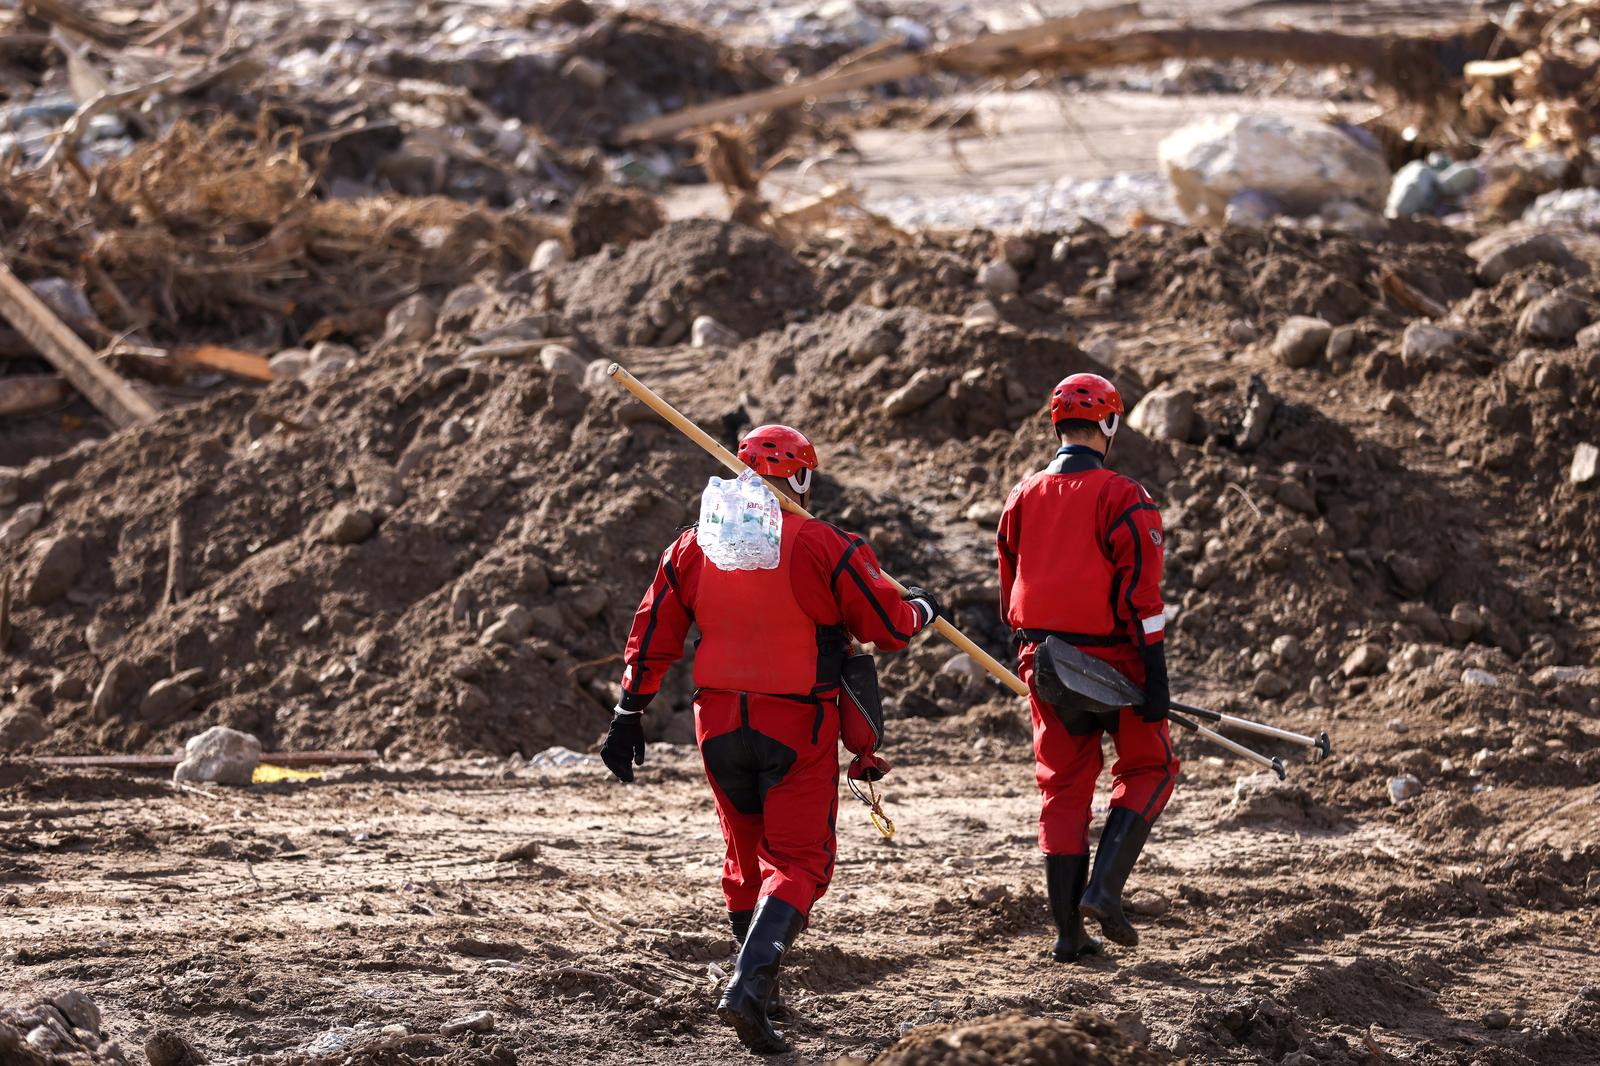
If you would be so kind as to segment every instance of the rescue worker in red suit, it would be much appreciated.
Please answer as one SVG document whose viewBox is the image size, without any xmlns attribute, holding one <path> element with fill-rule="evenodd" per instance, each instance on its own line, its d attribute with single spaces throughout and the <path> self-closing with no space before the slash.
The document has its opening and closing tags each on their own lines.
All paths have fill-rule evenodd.
<svg viewBox="0 0 1600 1066">
<path fill-rule="evenodd" d="M 1051 418 L 1060 446 L 1048 468 L 1016 485 L 1005 506 L 998 529 L 1001 612 L 1020 650 L 1019 675 L 1029 684 L 1038 785 L 1042 794 L 1039 841 L 1045 857 L 1048 898 L 1058 934 L 1051 956 L 1062 963 L 1101 952 L 1101 941 L 1084 932 L 1083 915 L 1097 920 L 1106 939 L 1130 947 L 1139 941 L 1121 906 L 1121 892 L 1154 823 L 1171 795 L 1178 771 L 1166 720 L 1170 700 L 1164 651 L 1164 609 L 1159 586 L 1164 561 L 1160 512 L 1143 486 L 1103 465 L 1124 411 L 1123 399 L 1110 381 L 1089 373 L 1065 378 L 1052 393 Z M 1050 634 L 1106 662 L 1145 690 L 1144 705 L 1105 717 L 1076 712 L 1063 713 L 1040 696 L 1035 671 L 1035 651 Z M 1110 808 L 1090 873 L 1088 832 L 1094 790 L 1102 765 L 1102 732 L 1112 733 L 1116 752 Z"/>
<path fill-rule="evenodd" d="M 867 542 L 825 522 L 785 512 L 783 518 L 779 566 L 771 570 L 722 570 L 706 559 L 691 528 L 667 548 L 633 621 L 626 647 L 621 697 L 600 754 L 608 767 L 625 783 L 646 754 L 641 714 L 659 689 L 666 670 L 680 657 L 690 625 L 700 628 L 693 665 L 696 737 L 727 847 L 722 882 L 732 928 L 742 950 L 717 1012 L 750 1049 L 763 1053 L 785 1052 L 787 1045 L 771 1025 L 779 964 L 834 874 L 840 728 L 840 674 L 851 638 L 887 650 L 899 649 L 940 614 L 933 595 L 912 588 L 904 598 L 884 576 Z M 739 444 L 738 458 L 795 502 L 806 505 L 818 459 L 810 442 L 793 428 L 769 424 L 750 431 Z M 888 768 L 872 751 L 877 736 L 852 743 L 846 718 L 846 743 L 859 757 L 851 766 L 852 776 L 874 779 Z"/>
</svg>

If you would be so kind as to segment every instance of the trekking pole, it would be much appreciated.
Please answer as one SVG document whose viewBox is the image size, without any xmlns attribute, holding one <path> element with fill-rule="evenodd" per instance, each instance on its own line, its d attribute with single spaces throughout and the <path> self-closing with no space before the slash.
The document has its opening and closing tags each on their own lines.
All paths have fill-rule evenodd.
<svg viewBox="0 0 1600 1066">
<path fill-rule="evenodd" d="M 1204 720 L 1312 748 L 1318 758 L 1327 758 L 1331 753 L 1331 743 L 1328 732 L 1322 731 L 1315 737 L 1260 723 L 1173 700 L 1171 707 Z"/>
<path fill-rule="evenodd" d="M 617 363 L 611 363 L 607 374 L 668 422 L 736 474 L 750 469 L 733 454 Z M 945 618 L 935 619 L 934 627 L 944 637 L 983 666 L 989 672 L 1018 695 L 1028 696 L 1028 686 L 1005 666 L 985 651 Z M 776 494 L 783 509 L 807 518 L 813 518 L 805 508 L 782 494 Z M 909 590 L 903 584 L 885 572 L 884 577 L 903 595 Z"/>
<path fill-rule="evenodd" d="M 657 414 L 720 462 L 731 472 L 738 474 L 750 469 L 718 442 L 619 364 L 612 362 L 607 371 L 608 375 Z M 934 629 L 980 664 L 993 676 L 1016 694 L 1025 698 L 1031 695 L 1029 687 L 1015 673 L 984 650 L 946 619 L 942 617 L 935 619 Z M 1280 759 L 1270 758 L 1197 723 L 1177 716 L 1169 716 L 1175 721 L 1229 751 L 1273 771 L 1282 779 L 1286 774 Z M 805 508 L 782 494 L 776 494 L 783 509 L 807 518 L 813 517 Z M 884 571 L 883 577 L 903 595 L 907 587 Z"/>
</svg>

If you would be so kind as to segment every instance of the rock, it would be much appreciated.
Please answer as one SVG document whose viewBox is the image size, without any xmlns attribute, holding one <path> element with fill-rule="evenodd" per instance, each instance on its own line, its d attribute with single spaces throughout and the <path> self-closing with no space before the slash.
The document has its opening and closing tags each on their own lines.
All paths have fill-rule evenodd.
<svg viewBox="0 0 1600 1066">
<path fill-rule="evenodd" d="M 1309 214 L 1330 201 L 1349 200 L 1380 209 L 1390 186 L 1390 171 L 1380 151 L 1334 126 L 1320 121 L 1257 113 L 1209 117 L 1184 126 L 1160 142 L 1158 153 L 1162 168 L 1171 184 L 1179 207 L 1197 223 L 1221 226 L 1230 200 L 1248 190 L 1275 198 L 1289 213 Z"/>
<path fill-rule="evenodd" d="M 546 604 L 530 608 L 529 612 L 533 632 L 546 637 L 561 639 L 568 637 L 568 625 L 564 613 L 554 605 Z"/>
<path fill-rule="evenodd" d="M 1237 319 L 1229 322 L 1226 328 L 1226 334 L 1230 340 L 1237 344 L 1244 345 L 1253 343 L 1260 338 L 1260 332 L 1249 320 Z"/>
<path fill-rule="evenodd" d="M 125 660 L 117 659 L 112 661 L 95 690 L 91 702 L 92 711 L 97 719 L 102 720 L 118 715 L 143 695 L 143 686 L 136 668 Z"/>
<path fill-rule="evenodd" d="M 1281 663 L 1290 664 L 1297 663 L 1303 656 L 1303 649 L 1299 641 L 1295 636 L 1288 634 L 1283 634 L 1274 639 L 1271 645 L 1271 655 Z"/>
<path fill-rule="evenodd" d="M 1441 196 L 1437 172 L 1424 161 L 1414 160 L 1402 166 L 1394 175 L 1385 207 L 1385 214 L 1390 218 L 1404 218 L 1422 214 L 1431 214 Z"/>
<path fill-rule="evenodd" d="M 362 542 L 371 537 L 377 528 L 377 521 L 371 512 L 353 505 L 346 504 L 337 506 L 320 520 L 313 533 L 313 538 L 320 543 L 340 545 L 350 545 Z"/>
<path fill-rule="evenodd" d="M 985 300 L 977 302 L 965 312 L 963 319 L 963 325 L 968 328 L 990 325 L 999 322 L 1001 317 L 997 308 L 991 301 Z"/>
<path fill-rule="evenodd" d="M 465 443 L 471 436 L 470 432 L 464 424 L 457 418 L 449 418 L 441 426 L 439 432 L 440 443 L 446 447 Z"/>
<path fill-rule="evenodd" d="M 1574 485 L 1588 485 L 1596 482 L 1600 475 L 1600 448 L 1590 443 L 1579 443 L 1575 448 L 1567 479 Z"/>
<path fill-rule="evenodd" d="M 79 990 L 74 989 L 60 993 L 53 998 L 51 1003 L 66 1019 L 73 1027 L 98 1036 L 101 1032 L 101 1014 L 95 1002 L 86 994 Z"/>
<path fill-rule="evenodd" d="M 85 640 L 89 650 L 97 654 L 104 654 L 116 646 L 126 635 L 124 628 L 112 618 L 96 618 L 86 627 Z"/>
<path fill-rule="evenodd" d="M 1223 563 L 1217 559 L 1206 559 L 1196 566 L 1191 579 L 1194 588 L 1204 591 L 1210 588 L 1225 575 L 1226 569 Z"/>
<path fill-rule="evenodd" d="M 1356 327 L 1347 325 L 1336 327 L 1330 334 L 1325 353 L 1327 358 L 1333 362 L 1341 361 L 1348 358 L 1352 355 L 1359 336 L 1359 332 Z"/>
<path fill-rule="evenodd" d="M 1273 351 L 1283 365 L 1292 368 L 1304 368 L 1313 364 L 1323 355 L 1332 332 L 1332 326 L 1322 319 L 1306 316 L 1292 316 L 1281 325 L 1273 343 Z"/>
<path fill-rule="evenodd" d="M 259 740 L 253 735 L 223 726 L 214 726 L 186 741 L 183 760 L 175 770 L 173 778 L 174 782 L 209 782 L 233 785 L 250 785 L 255 767 L 259 764 L 262 748 Z"/>
<path fill-rule="evenodd" d="M 22 475 L 19 469 L 11 467 L 0 467 L 0 507 L 8 507 L 14 505 L 20 497 L 22 484 Z"/>
<path fill-rule="evenodd" d="M 383 341 L 398 345 L 419 345 L 430 339 L 435 331 L 437 319 L 437 309 L 434 301 L 424 294 L 417 293 L 405 299 L 391 309 L 387 316 Z"/>
<path fill-rule="evenodd" d="M 1492 1030 L 1502 1030 L 1508 1028 L 1511 1022 L 1511 1016 L 1506 1012 L 1499 1009 L 1490 1009 L 1481 1016 L 1481 1021 L 1485 1028 Z"/>
<path fill-rule="evenodd" d="M 496 1017 L 489 1011 L 481 1010 L 453 1019 L 441 1025 L 440 1030 L 441 1034 L 448 1036 L 458 1035 L 468 1032 L 486 1033 L 494 1031 Z"/>
<path fill-rule="evenodd" d="M 1423 789 L 1421 781 L 1415 776 L 1411 774 L 1403 774 L 1390 778 L 1388 785 L 1388 792 L 1391 803 L 1397 806 L 1422 793 Z"/>
<path fill-rule="evenodd" d="M 169 1029 L 157 1029 L 145 1040 L 144 1049 L 149 1066 L 201 1066 L 208 1061 L 178 1033 Z"/>
<path fill-rule="evenodd" d="M 1550 263 L 1568 272 L 1581 270 L 1581 263 L 1561 238 L 1548 232 L 1524 236 L 1509 236 L 1497 234 L 1482 238 L 1468 246 L 1467 253 L 1476 261 L 1479 278 L 1487 284 L 1496 284 L 1508 274 L 1536 263 Z"/>
<path fill-rule="evenodd" d="M 1463 671 L 1461 678 L 1462 684 L 1469 687 L 1499 687 L 1498 678 L 1491 672 L 1478 668 L 1469 668 Z"/>
<path fill-rule="evenodd" d="M 1326 706 L 1332 697 L 1332 686 L 1324 677 L 1315 677 L 1308 686 L 1308 695 L 1312 702 L 1320 706 Z"/>
<path fill-rule="evenodd" d="M 23 601 L 32 606 L 45 606 L 53 603 L 65 596 L 84 569 L 84 541 L 75 534 L 66 534 L 44 542 L 34 551 L 23 576 Z"/>
<path fill-rule="evenodd" d="M 1195 422 L 1195 394 L 1189 390 L 1163 386 L 1145 394 L 1133 409 L 1128 418 L 1128 424 L 1137 431 L 1152 438 L 1178 442 L 1187 442 L 1193 433 Z"/>
<path fill-rule="evenodd" d="M 489 294 L 480 286 L 470 283 L 461 286 L 451 292 L 440 307 L 438 314 L 438 327 L 448 331 L 460 331 L 470 327 L 480 306 L 489 300 Z"/>
<path fill-rule="evenodd" d="M 511 605 L 500 611 L 499 622 L 509 627 L 519 639 L 528 635 L 532 627 L 532 617 L 529 611 L 520 605 Z"/>
<path fill-rule="evenodd" d="M 84 698 L 88 693 L 88 687 L 82 678 L 74 674 L 66 673 L 57 673 L 51 683 L 51 693 L 57 700 L 66 701 L 74 701 Z"/>
<path fill-rule="evenodd" d="M 977 283 L 993 298 L 1015 294 L 1020 288 L 1020 277 L 1016 268 L 1002 258 L 986 262 L 977 272 Z"/>
<path fill-rule="evenodd" d="M 873 330 L 852 342 L 846 353 L 848 361 L 857 365 L 865 365 L 880 357 L 887 356 L 894 352 L 899 343 L 899 337 L 892 329 L 881 327 Z"/>
<path fill-rule="evenodd" d="M 1290 683 L 1283 675 L 1271 670 L 1262 670 L 1256 675 L 1252 684 L 1252 693 L 1259 698 L 1268 699 L 1277 699 L 1288 693 L 1290 689 Z"/>
<path fill-rule="evenodd" d="M 1000 501 L 988 500 L 981 500 L 968 507 L 964 513 L 965 518 L 980 525 L 992 528 L 997 525 L 1003 513 L 1003 505 Z"/>
<path fill-rule="evenodd" d="M 1447 634 L 1455 642 L 1463 642 L 1471 638 L 1483 625 L 1481 614 L 1471 604 L 1459 603 L 1453 607 L 1446 625 Z"/>
<path fill-rule="evenodd" d="M 1600 230 L 1600 188 L 1586 187 L 1552 191 L 1542 194 L 1523 212 L 1522 220 L 1533 225 L 1574 227 L 1591 231 Z"/>
<path fill-rule="evenodd" d="M 917 412 L 944 393 L 947 386 L 947 380 L 943 373 L 929 367 L 924 367 L 916 372 L 906 384 L 886 397 L 881 406 L 884 413 L 892 417 L 903 417 Z"/>
<path fill-rule="evenodd" d="M 967 680 L 982 681 L 988 677 L 987 671 L 970 655 L 966 653 L 958 653 L 945 661 L 938 670 L 941 674 Z"/>
<path fill-rule="evenodd" d="M 1442 621 L 1436 611 L 1424 603 L 1409 602 L 1400 606 L 1400 615 L 1403 620 L 1418 627 L 1426 637 L 1435 641 L 1442 642 L 1448 638 L 1448 634 Z"/>
<path fill-rule="evenodd" d="M 1346 657 L 1341 667 L 1341 671 L 1344 676 L 1354 678 L 1374 675 L 1384 670 L 1387 665 L 1387 656 L 1381 647 L 1372 643 L 1363 643 Z"/>
<path fill-rule="evenodd" d="M 283 670 L 276 683 L 277 690 L 282 694 L 290 697 L 308 694 L 316 688 L 316 682 L 309 672 L 298 666 L 291 665 Z"/>
<path fill-rule="evenodd" d="M 503 621 L 497 621 L 486 628 L 480 638 L 480 644 L 487 645 L 499 644 L 504 645 L 510 645 L 518 643 L 522 638 L 524 634 L 519 634 L 514 627 Z"/>
<path fill-rule="evenodd" d="M 1298 481 L 1286 480 L 1280 483 L 1274 494 L 1276 500 L 1285 507 L 1302 514 L 1314 517 L 1318 514 L 1317 504 L 1314 496 L 1310 490 Z"/>
<path fill-rule="evenodd" d="M 542 368 L 548 373 L 554 375 L 564 375 L 583 380 L 589 363 L 571 349 L 562 345 L 547 345 L 541 350 L 539 358 Z"/>
<path fill-rule="evenodd" d="M 563 66 L 561 72 L 564 76 L 592 91 L 597 92 L 603 89 L 608 79 L 608 73 L 604 65 L 583 55 L 572 56 Z"/>
<path fill-rule="evenodd" d="M 280 351 L 268 359 L 269 370 L 275 379 L 299 379 L 311 366 L 310 352 L 300 348 L 291 348 Z"/>
<path fill-rule="evenodd" d="M 1438 190 L 1447 198 L 1456 200 L 1475 192 L 1483 177 L 1481 170 L 1472 163 L 1459 162 L 1451 164 L 1437 173 Z"/>
<path fill-rule="evenodd" d="M 28 282 L 28 286 L 41 301 L 78 335 L 86 340 L 98 342 L 97 335 L 101 322 L 81 289 L 66 278 L 54 276 Z"/>
<path fill-rule="evenodd" d="M 40 503 L 28 503 L 18 508 L 0 529 L 0 546 L 11 548 L 19 546 L 42 523 L 44 515 L 44 505 Z"/>
<path fill-rule="evenodd" d="M 1574 340 L 1579 350 L 1585 353 L 1600 353 L 1600 322 L 1597 322 L 1579 331 Z"/>
<path fill-rule="evenodd" d="M 1407 367 L 1416 367 L 1452 354 L 1457 348 L 1462 338 L 1461 333 L 1420 321 L 1412 321 L 1403 334 L 1401 352 L 1403 361 Z"/>
<path fill-rule="evenodd" d="M 529 269 L 535 272 L 546 272 L 567 262 L 569 258 L 565 245 L 557 238 L 548 238 L 537 246 L 531 259 Z"/>
<path fill-rule="evenodd" d="M 0 712 L 0 752 L 14 752 L 43 740 L 50 732 L 39 712 L 31 706 L 18 706 Z"/>
<path fill-rule="evenodd" d="M 691 346 L 697 348 L 730 348 L 738 345 L 742 339 L 735 331 L 723 325 L 709 315 L 700 315 L 694 319 L 690 329 Z"/>
<path fill-rule="evenodd" d="M 1519 335 L 1531 340 L 1540 340 L 1558 344 L 1565 344 L 1573 340 L 1581 329 L 1593 321 L 1593 314 L 1588 304 L 1569 293 L 1556 292 L 1535 301 L 1526 308 L 1518 319 L 1517 328 Z"/>
<path fill-rule="evenodd" d="M 139 712 L 141 719 L 153 725 L 163 725 L 185 717 L 198 705 L 199 695 L 193 687 L 174 678 L 169 678 L 152 685 L 140 703 Z"/>
</svg>

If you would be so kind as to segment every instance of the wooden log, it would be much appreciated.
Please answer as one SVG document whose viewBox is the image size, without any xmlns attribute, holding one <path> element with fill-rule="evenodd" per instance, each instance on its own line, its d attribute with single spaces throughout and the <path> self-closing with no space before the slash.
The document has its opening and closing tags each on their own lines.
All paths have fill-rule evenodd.
<svg viewBox="0 0 1600 1066">
<path fill-rule="evenodd" d="M 119 428 L 154 418 L 158 411 L 153 404 L 101 361 L 6 265 L 0 263 L 0 314 L 20 333 L 81 393 Z"/>
<path fill-rule="evenodd" d="M 0 377 L 0 416 L 12 416 L 36 413 L 62 404 L 69 398 L 71 391 L 65 379 L 53 374 L 26 374 Z"/>
<path fill-rule="evenodd" d="M 1093 33 L 1140 16 L 1137 3 L 1090 10 L 1051 20 L 1027 28 L 975 38 L 932 51 L 859 64 L 837 72 L 694 107 L 625 127 L 618 135 L 623 142 L 657 139 L 691 128 L 748 114 L 769 112 L 939 70 L 973 70 L 995 64 L 1021 47 L 1064 35 Z"/>
<path fill-rule="evenodd" d="M 89 755 L 85 756 L 39 756 L 32 760 L 42 765 L 63 768 L 92 768 L 138 770 L 159 770 L 175 768 L 182 760 L 182 755 Z M 380 755 L 375 749 L 346 751 L 266 752 L 261 755 L 261 763 L 293 768 L 316 766 L 349 765 L 362 765 L 379 761 Z"/>
<path fill-rule="evenodd" d="M 268 357 L 211 345 L 203 345 L 198 347 L 180 348 L 173 353 L 176 360 L 182 364 L 205 367 L 248 379 L 271 382 L 274 378 Z"/>
<path fill-rule="evenodd" d="M 661 138 L 693 127 L 748 114 L 769 112 L 917 75 L 941 71 L 987 76 L 1013 76 L 1030 71 L 1077 73 L 1114 66 L 1158 64 L 1168 59 L 1253 60 L 1324 67 L 1348 66 L 1372 71 L 1385 83 L 1417 99 L 1463 76 L 1463 68 L 1484 55 L 1493 38 L 1480 27 L 1447 36 L 1366 35 L 1295 29 L 1236 29 L 1183 27 L 1141 30 L 1113 37 L 1073 38 L 1137 15 L 1137 5 L 1102 9 L 1043 23 L 1028 30 L 977 38 L 944 49 L 853 66 L 843 71 L 706 104 L 625 127 L 618 136 L 625 141 Z M 1074 19 L 1089 20 L 1073 28 Z"/>
<path fill-rule="evenodd" d="M 186 551 L 186 541 L 181 513 L 173 515 L 169 527 L 169 553 L 167 579 L 162 598 L 162 604 L 177 604 L 184 594 L 185 577 L 184 566 Z"/>
</svg>

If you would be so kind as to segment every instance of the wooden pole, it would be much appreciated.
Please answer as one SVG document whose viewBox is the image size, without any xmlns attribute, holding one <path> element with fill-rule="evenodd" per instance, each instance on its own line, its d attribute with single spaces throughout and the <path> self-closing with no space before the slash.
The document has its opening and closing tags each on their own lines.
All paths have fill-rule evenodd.
<svg viewBox="0 0 1600 1066">
<path fill-rule="evenodd" d="M 81 393 L 120 429 L 155 417 L 157 410 L 153 404 L 100 360 L 5 264 L 0 264 L 0 314 L 24 337 Z"/>
<path fill-rule="evenodd" d="M 184 758 L 180 755 L 88 755 L 84 756 L 38 756 L 32 760 L 42 765 L 64 768 L 97 768 L 139 770 L 160 770 L 175 768 Z M 346 751 L 264 752 L 260 758 L 261 763 L 292 768 L 299 767 L 341 765 L 361 765 L 379 761 L 380 755 L 375 749 Z"/>
<path fill-rule="evenodd" d="M 618 364 L 612 363 L 608 370 L 610 376 L 664 419 L 733 472 L 740 473 L 748 469 L 740 460 L 647 386 Z M 984 650 L 946 619 L 941 617 L 933 623 L 936 630 L 959 649 L 969 655 L 1016 694 L 1026 697 L 1029 693 L 1028 686 L 1009 669 Z M 777 495 L 783 509 L 807 518 L 812 517 L 807 510 L 782 494 Z M 907 590 L 905 586 L 885 572 L 884 577 L 903 595 Z"/>
<path fill-rule="evenodd" d="M 1080 12 L 1017 30 L 970 39 L 940 49 L 873 62 L 865 62 L 832 74 L 714 102 L 629 125 L 618 134 L 623 142 L 662 138 L 690 128 L 736 117 L 743 114 L 767 112 L 939 70 L 981 71 L 999 62 L 1006 62 L 1012 53 L 1064 35 L 1093 33 L 1141 15 L 1137 2 Z"/>
</svg>

